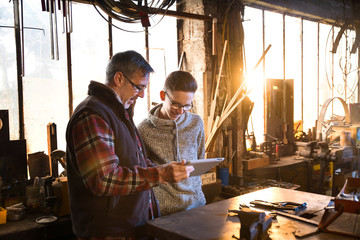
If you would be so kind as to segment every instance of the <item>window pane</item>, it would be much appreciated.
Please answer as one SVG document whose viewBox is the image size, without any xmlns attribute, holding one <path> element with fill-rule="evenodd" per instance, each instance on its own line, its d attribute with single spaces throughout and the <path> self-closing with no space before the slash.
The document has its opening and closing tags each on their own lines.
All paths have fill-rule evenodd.
<svg viewBox="0 0 360 240">
<path fill-rule="evenodd" d="M 71 34 L 72 73 L 73 95 L 73 103 L 74 109 L 87 95 L 88 86 L 91 80 L 103 83 L 105 83 L 105 79 L 106 65 L 109 59 L 108 28 L 108 24 L 97 12 L 93 5 L 83 4 L 73 4 L 73 31 Z"/>
<path fill-rule="evenodd" d="M 271 43 L 271 47 L 266 57 L 266 68 L 265 70 L 266 78 L 277 79 L 283 79 L 284 76 L 283 71 L 283 17 L 281 14 L 265 11 L 265 45 L 267 46 Z"/>
<path fill-rule="evenodd" d="M 0 1 L 0 25 L 3 27 L 0 27 L 0 96 L 0 109 L 9 110 L 9 117 L 10 139 L 15 140 L 19 139 L 19 123 L 18 100 L 17 70 L 16 67 L 16 53 L 14 33 L 14 29 L 13 2 L 5 1 Z"/>
<path fill-rule="evenodd" d="M 269 87 L 273 84 L 278 85 L 278 79 L 283 81 L 284 75 L 284 71 L 283 67 L 284 63 L 283 54 L 283 17 L 281 14 L 269 12 L 265 11 L 265 45 L 267 46 L 271 43 L 271 48 L 266 56 L 265 69 L 265 77 L 270 86 L 266 85 L 267 93 L 266 100 L 269 104 L 266 113 L 268 122 L 266 122 L 267 132 L 270 136 L 279 138 L 283 130 L 284 122 L 284 111 L 281 109 L 284 109 L 284 101 L 281 93 L 284 93 L 284 89 L 279 88 L 275 87 Z M 272 138 L 268 136 L 267 139 L 268 141 Z M 267 79 L 276 79 L 271 81 Z M 278 130 L 273 129 L 277 128 Z"/>
<path fill-rule="evenodd" d="M 319 96 L 319 102 L 320 106 L 319 107 L 321 112 L 321 107 L 326 100 L 332 97 L 331 84 L 332 86 L 332 56 L 331 52 L 332 40 L 332 26 L 324 24 L 320 24 L 320 39 L 319 46 L 320 44 L 319 60 L 320 58 L 319 67 L 319 89 L 320 87 Z"/>
<path fill-rule="evenodd" d="M 151 80 L 151 102 L 161 103 L 159 91 L 163 89 L 166 76 L 173 71 L 177 70 L 178 55 L 177 48 L 177 28 L 176 17 L 164 17 L 160 15 L 153 19 L 155 22 L 154 27 L 149 29 L 150 58 L 150 62 L 155 71 L 155 73 Z M 202 85 L 202 79 L 197 79 L 199 86 Z M 164 33 L 166 30 L 166 38 Z M 200 89 L 196 90 L 200 92 Z M 155 26 L 156 22 L 158 24 Z"/>
<path fill-rule="evenodd" d="M 304 108 L 303 117 L 304 122 L 303 125 L 303 129 L 306 133 L 309 128 L 314 127 L 317 118 L 318 98 L 317 100 L 318 92 L 317 87 L 318 83 L 317 74 L 317 27 L 317 23 L 304 20 L 303 23 L 303 86 L 303 90 L 304 94 L 303 99 L 303 110 Z"/>
<path fill-rule="evenodd" d="M 57 25 L 59 56 L 59 60 L 51 59 L 51 40 L 54 44 L 55 56 L 56 58 L 55 16 L 53 21 L 54 33 L 54 40 L 51 39 L 50 28 L 50 13 L 46 12 L 42 12 L 40 3 L 35 0 L 24 1 L 24 26 L 38 29 L 27 29 L 24 31 L 25 75 L 23 79 L 24 91 L 24 107 L 25 137 L 27 141 L 28 152 L 31 153 L 39 151 L 43 151 L 48 154 L 47 147 L 47 125 L 54 122 L 57 126 L 57 132 L 58 148 L 65 150 L 65 138 L 64 133 L 68 117 L 68 112 L 66 62 L 66 55 L 65 34 L 62 33 L 62 16 L 61 12 L 57 11 Z"/>
<path fill-rule="evenodd" d="M 253 69 L 259 60 L 262 55 L 263 51 L 262 22 L 262 11 L 254 8 L 246 7 L 245 10 L 244 22 L 243 23 L 245 35 L 246 66 L 249 78 L 247 84 L 248 88 L 252 90 L 249 97 L 254 103 L 254 107 L 252 111 L 248 125 L 249 133 L 253 131 L 258 142 L 263 142 L 264 124 L 264 85 L 263 66 L 263 62 L 259 64 L 256 70 L 252 73 Z M 266 60 L 268 59 L 268 55 L 266 55 Z"/>
<path fill-rule="evenodd" d="M 294 79 L 294 121 L 301 120 L 301 59 L 301 19 L 287 16 L 285 18 L 285 79 Z"/>
</svg>

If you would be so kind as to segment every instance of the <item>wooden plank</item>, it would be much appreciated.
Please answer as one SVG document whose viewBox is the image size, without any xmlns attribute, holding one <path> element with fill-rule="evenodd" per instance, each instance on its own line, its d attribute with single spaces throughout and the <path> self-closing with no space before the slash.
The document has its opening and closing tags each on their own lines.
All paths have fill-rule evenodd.
<svg viewBox="0 0 360 240">
<path fill-rule="evenodd" d="M 226 107 L 225 110 L 222 110 L 219 123 L 218 122 L 216 129 L 215 127 L 211 128 L 207 138 L 205 146 L 207 152 L 210 148 L 212 143 L 213 143 L 214 139 L 213 139 L 220 127 L 227 118 L 236 108 L 244 99 L 251 91 L 253 89 L 249 89 L 234 105 L 234 103 L 238 97 L 244 86 L 246 82 L 247 81 L 243 81 L 241 85 Z M 257 68 L 260 63 L 264 58 L 271 46 L 271 43 L 263 53 L 259 60 L 253 69 L 253 71 Z M 212 126 L 212 119 L 209 119 L 208 124 L 208 126 Z M 210 122 L 211 120 L 211 125 L 210 124 L 209 120 Z"/>
<path fill-rule="evenodd" d="M 247 160 L 243 159 L 243 163 L 244 169 L 249 170 L 257 168 L 266 166 L 270 164 L 270 161 L 268 157 L 264 158 L 256 158 Z"/>
<path fill-rule="evenodd" d="M 225 109 L 224 113 L 227 114 L 229 111 L 234 105 L 233 105 L 236 100 L 241 92 L 242 92 L 243 88 L 246 83 L 247 77 L 242 83 L 235 94 L 232 98 L 229 103 Z M 271 44 L 269 44 L 265 51 L 264 51 L 262 55 L 254 67 L 251 73 L 247 75 L 251 75 L 256 69 L 259 65 L 261 61 L 265 58 L 265 56 L 269 50 L 271 46 Z"/>
<path fill-rule="evenodd" d="M 209 72 L 205 71 L 203 73 L 203 80 L 202 84 L 203 88 L 202 91 L 203 89 L 203 117 L 204 115 L 203 119 L 205 131 L 206 137 L 209 136 L 210 131 L 208 125 L 208 104 L 206 103 L 208 98 L 208 92 L 207 94 L 208 88 L 208 83 L 207 85 L 208 77 L 208 73 Z"/>
<path fill-rule="evenodd" d="M 213 120 L 215 112 L 217 95 L 218 93 L 219 83 L 221 78 L 223 66 L 224 63 L 227 46 L 227 40 L 225 40 L 223 51 L 222 58 L 219 70 L 219 74 L 217 80 L 215 90 L 214 97 L 211 103 L 210 115 L 208 119 L 208 127 L 209 127 L 208 131 L 209 135 L 212 131 Z"/>
</svg>

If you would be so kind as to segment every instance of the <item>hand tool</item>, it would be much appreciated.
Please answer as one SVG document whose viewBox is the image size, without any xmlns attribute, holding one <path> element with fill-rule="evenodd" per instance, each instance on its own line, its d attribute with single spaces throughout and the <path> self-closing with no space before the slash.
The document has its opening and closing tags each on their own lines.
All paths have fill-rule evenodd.
<svg viewBox="0 0 360 240">
<path fill-rule="evenodd" d="M 270 211 L 279 215 L 291 218 L 297 220 L 310 224 L 318 226 L 318 222 L 317 222 L 313 220 L 301 217 L 297 215 L 292 214 L 280 211 L 274 210 Z"/>
<path fill-rule="evenodd" d="M 256 207 L 281 210 L 290 210 L 297 211 L 306 207 L 306 202 L 302 203 L 289 202 L 283 201 L 285 202 L 271 202 L 260 200 L 255 200 L 250 202 L 250 204 L 252 204 Z"/>
</svg>

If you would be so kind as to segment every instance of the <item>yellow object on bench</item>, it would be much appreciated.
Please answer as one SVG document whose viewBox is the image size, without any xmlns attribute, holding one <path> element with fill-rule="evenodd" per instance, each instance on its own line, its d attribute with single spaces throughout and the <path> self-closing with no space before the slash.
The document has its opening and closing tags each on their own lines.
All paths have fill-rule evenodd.
<svg viewBox="0 0 360 240">
<path fill-rule="evenodd" d="M 0 224 L 6 224 L 7 212 L 7 210 L 1 207 L 0 208 Z"/>
</svg>

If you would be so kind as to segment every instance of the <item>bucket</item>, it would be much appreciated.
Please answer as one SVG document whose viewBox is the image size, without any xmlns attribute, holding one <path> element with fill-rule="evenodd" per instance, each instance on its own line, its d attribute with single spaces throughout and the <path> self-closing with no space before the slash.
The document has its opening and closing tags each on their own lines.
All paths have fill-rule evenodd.
<svg viewBox="0 0 360 240">
<path fill-rule="evenodd" d="M 217 168 L 217 178 L 221 180 L 222 185 L 229 185 L 229 168 Z"/>
</svg>

